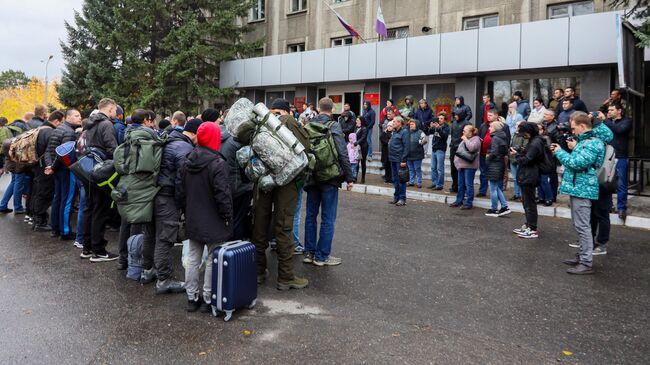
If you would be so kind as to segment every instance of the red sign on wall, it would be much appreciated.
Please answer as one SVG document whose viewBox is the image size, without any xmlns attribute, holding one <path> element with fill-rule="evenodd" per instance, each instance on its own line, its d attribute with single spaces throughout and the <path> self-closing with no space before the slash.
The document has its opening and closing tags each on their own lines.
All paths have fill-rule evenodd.
<svg viewBox="0 0 650 365">
<path fill-rule="evenodd" d="M 380 97 L 379 93 L 368 93 L 364 94 L 364 101 L 370 101 L 371 103 L 371 105 L 379 105 L 380 101 Z"/>
<path fill-rule="evenodd" d="M 294 103 L 293 103 L 295 107 L 298 112 L 302 112 L 303 110 L 303 106 L 306 102 L 306 97 L 295 97 L 294 99 Z"/>
</svg>

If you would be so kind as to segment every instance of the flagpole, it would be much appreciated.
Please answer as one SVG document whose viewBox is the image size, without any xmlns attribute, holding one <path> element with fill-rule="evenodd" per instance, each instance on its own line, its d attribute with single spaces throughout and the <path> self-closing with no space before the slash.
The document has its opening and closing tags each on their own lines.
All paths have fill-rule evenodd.
<svg viewBox="0 0 650 365">
<path fill-rule="evenodd" d="M 331 7 L 327 1 L 328 0 L 321 0 L 330 10 L 336 14 L 338 18 L 342 19 L 342 18 L 338 12 L 337 12 Z M 358 38 L 362 40 L 364 42 L 362 43 L 367 43 L 367 42 L 357 31 Z"/>
</svg>

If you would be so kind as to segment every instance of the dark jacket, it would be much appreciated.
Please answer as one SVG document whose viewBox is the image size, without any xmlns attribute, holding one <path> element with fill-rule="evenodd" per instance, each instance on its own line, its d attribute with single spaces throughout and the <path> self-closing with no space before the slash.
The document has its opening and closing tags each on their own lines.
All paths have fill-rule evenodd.
<svg viewBox="0 0 650 365">
<path fill-rule="evenodd" d="M 420 160 L 424 159 L 425 153 L 424 146 L 420 144 L 420 137 L 425 134 L 420 129 L 412 130 L 408 129 L 406 135 L 407 133 L 408 148 L 407 161 L 413 161 Z"/>
<path fill-rule="evenodd" d="M 224 242 L 232 237 L 232 222 L 233 211 L 231 191 L 229 180 L 229 167 L 224 157 L 218 152 L 205 147 L 199 146 L 191 152 L 182 171 L 184 187 L 186 227 L 186 234 L 188 238 L 205 244 Z"/>
<path fill-rule="evenodd" d="M 46 166 L 51 166 L 45 164 L 46 160 L 45 159 L 46 150 L 47 150 L 50 139 L 56 127 L 54 127 L 49 121 L 45 121 L 42 125 L 37 137 L 36 144 L 36 152 L 39 157 L 41 162 L 41 166 L 45 167 Z"/>
<path fill-rule="evenodd" d="M 531 109 L 529 101 L 524 99 L 521 99 L 516 102 L 517 104 L 517 113 L 521 114 L 524 119 L 527 120 L 531 112 Z"/>
<path fill-rule="evenodd" d="M 90 147 L 99 149 L 105 153 L 107 159 L 112 159 L 113 153 L 117 145 L 117 141 L 112 121 L 103 113 L 99 112 L 89 118 L 87 123 L 84 129 L 86 130 L 87 147 L 90 148 Z"/>
<path fill-rule="evenodd" d="M 431 141 L 432 147 L 432 151 L 440 151 L 438 150 L 446 151 L 447 147 L 447 141 L 450 134 L 451 129 L 448 123 L 443 123 L 439 128 L 432 127 L 428 129 L 428 134 L 433 136 Z"/>
<path fill-rule="evenodd" d="M 0 169 L 4 169 L 7 172 L 16 172 L 16 163 L 8 158 L 10 146 L 13 139 L 5 139 L 2 143 L 0 157 Z"/>
<path fill-rule="evenodd" d="M 26 123 L 27 128 L 29 129 L 33 129 L 37 128 L 41 126 L 45 123 L 45 120 L 44 120 L 39 117 L 34 116 L 30 121 Z"/>
<path fill-rule="evenodd" d="M 350 111 L 351 112 L 345 112 L 343 113 L 347 113 L 347 120 L 342 114 L 338 119 L 338 121 L 342 130 L 345 135 L 347 141 L 347 136 L 351 133 L 353 133 L 355 128 L 356 128 L 356 117 L 354 113 Z"/>
<path fill-rule="evenodd" d="M 368 136 L 368 132 L 367 127 L 363 126 L 361 127 L 356 127 L 354 133 L 355 133 L 357 137 L 357 142 L 354 144 L 357 145 L 366 147 L 368 145 L 367 134 Z"/>
<path fill-rule="evenodd" d="M 506 127 L 496 132 L 490 134 L 491 138 L 491 142 L 486 156 L 487 170 L 486 175 L 488 180 L 494 181 L 503 179 L 505 171 L 505 157 L 507 156 L 509 149 L 509 139 L 506 131 L 507 127 Z"/>
<path fill-rule="evenodd" d="M 125 134 L 126 128 L 127 126 L 119 120 L 115 118 L 112 122 L 114 127 L 116 139 L 118 145 L 123 143 L 124 141 Z"/>
<path fill-rule="evenodd" d="M 515 157 L 518 165 L 517 176 L 517 181 L 520 185 L 533 186 L 538 186 L 540 182 L 539 164 L 543 161 L 544 155 L 544 149 L 546 144 L 542 136 L 534 136 L 529 141 L 524 150 L 520 151 Z"/>
<path fill-rule="evenodd" d="M 481 103 L 478 110 L 476 123 L 482 123 L 486 121 L 486 116 L 487 114 L 485 109 L 485 103 Z M 487 110 L 494 109 L 496 109 L 496 105 L 491 100 L 488 104 L 488 106 Z"/>
<path fill-rule="evenodd" d="M 367 101 L 363 103 L 367 106 L 367 109 L 364 109 L 362 115 L 366 122 L 366 126 L 368 130 L 372 130 L 376 122 L 376 113 L 373 108 L 372 110 L 371 103 Z"/>
<path fill-rule="evenodd" d="M 345 137 L 338 122 L 335 122 L 330 129 L 335 145 L 338 154 L 339 166 L 341 169 L 342 175 L 338 178 L 320 184 L 328 184 L 340 187 L 342 182 L 350 182 L 354 181 L 352 170 L 347 151 L 347 144 L 345 140 Z M 332 120 L 332 116 L 325 114 L 320 114 L 310 120 L 310 123 L 326 123 Z M 306 185 L 312 185 L 316 183 L 312 181 L 308 181 Z"/>
<path fill-rule="evenodd" d="M 456 97 L 462 102 L 458 105 L 454 105 L 452 112 L 453 114 L 457 114 L 459 117 L 459 121 L 470 121 L 472 118 L 472 112 L 470 107 L 464 103 L 464 98 L 465 97 L 461 96 Z"/>
<path fill-rule="evenodd" d="M 467 121 L 462 121 L 462 119 L 458 122 L 454 120 L 452 123 L 450 130 L 451 138 L 450 145 L 450 149 L 455 151 L 460 144 L 462 140 L 463 130 L 465 126 L 471 124 Z"/>
<path fill-rule="evenodd" d="M 188 155 L 191 153 L 194 147 L 192 142 L 189 137 L 185 136 L 181 132 L 174 130 L 169 136 L 163 150 L 159 174 L 157 180 L 158 186 L 162 188 L 158 194 L 175 197 L 176 206 L 179 210 L 185 206 L 181 199 L 182 195 L 180 188 L 183 183 L 181 172 L 187 160 Z"/>
<path fill-rule="evenodd" d="M 576 111 L 575 108 L 570 109 L 565 111 L 564 109 L 558 116 L 557 119 L 558 124 L 567 125 L 571 124 L 570 123 L 570 118 L 572 114 Z"/>
<path fill-rule="evenodd" d="M 575 96 L 572 100 L 573 109 L 577 111 L 582 111 L 588 114 L 588 110 L 585 104 L 579 97 Z M 563 112 L 563 108 L 562 104 L 565 99 L 563 96 L 558 103 L 556 107 L 556 115 L 558 116 Z"/>
<path fill-rule="evenodd" d="M 430 124 L 433 120 L 433 112 L 431 108 L 427 105 L 426 105 L 425 109 L 420 108 L 419 107 L 415 113 L 415 119 L 419 122 L 420 128 L 420 129 L 426 133 L 428 133 Z"/>
<path fill-rule="evenodd" d="M 623 117 L 617 120 L 606 119 L 604 122 L 607 127 L 613 132 L 614 138 L 611 143 L 615 150 L 615 154 L 617 158 L 629 158 L 629 146 L 628 148 L 629 135 L 632 130 L 633 124 L 631 118 Z"/>
<path fill-rule="evenodd" d="M 242 144 L 228 132 L 224 125 L 220 126 L 221 132 L 221 144 L 219 152 L 224 156 L 229 166 L 229 173 L 230 171 L 229 180 L 233 199 L 245 193 L 253 190 L 253 184 L 246 176 L 243 169 L 239 165 L 236 158 L 236 154 L 239 149 L 242 148 Z"/>
<path fill-rule="evenodd" d="M 404 126 L 398 131 L 393 131 L 392 135 L 390 139 L 388 147 L 389 153 L 389 162 L 406 162 L 409 150 L 409 136 L 408 131 Z"/>
<path fill-rule="evenodd" d="M 64 166 L 58 166 L 59 164 L 55 165 L 56 160 L 57 162 L 56 148 L 64 143 L 72 141 L 76 141 L 77 137 L 76 133 L 75 128 L 67 122 L 64 122 L 52 131 L 44 156 L 44 162 L 45 166 L 50 166 L 56 169 Z M 40 138 L 40 131 L 39 136 Z"/>
</svg>

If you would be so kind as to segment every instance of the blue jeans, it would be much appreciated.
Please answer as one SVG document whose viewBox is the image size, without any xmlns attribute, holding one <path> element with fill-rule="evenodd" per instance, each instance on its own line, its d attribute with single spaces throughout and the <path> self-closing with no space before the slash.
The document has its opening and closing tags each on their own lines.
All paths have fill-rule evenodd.
<svg viewBox="0 0 650 365">
<path fill-rule="evenodd" d="M 13 197 L 13 211 L 23 211 L 24 209 L 22 202 L 23 184 L 24 186 L 25 175 L 21 173 L 12 173 L 11 181 L 8 186 L 0 203 L 0 209 L 7 209 L 9 200 Z"/>
<path fill-rule="evenodd" d="M 436 150 L 432 151 L 431 158 L 431 175 L 432 185 L 435 187 L 443 187 L 444 183 L 445 155 L 446 150 Z"/>
<path fill-rule="evenodd" d="M 455 203 L 460 204 L 467 206 L 473 206 L 474 192 L 474 188 L 473 184 L 475 175 L 477 170 L 473 169 L 464 168 L 458 170 L 458 191 Z M 467 198 L 463 204 L 463 202 L 465 195 L 467 192 Z"/>
<path fill-rule="evenodd" d="M 295 247 L 302 246 L 299 236 L 300 236 L 300 215 L 302 203 L 303 189 L 299 187 L 298 191 L 296 207 L 294 212 L 293 225 L 293 238 Z"/>
<path fill-rule="evenodd" d="M 307 197 L 305 227 L 305 251 L 314 255 L 314 258 L 319 261 L 324 261 L 330 256 L 335 228 L 338 202 L 338 187 L 330 184 L 321 184 L 309 188 L 307 191 Z M 321 219 L 320 232 L 317 233 L 317 219 L 320 209 Z"/>
<path fill-rule="evenodd" d="M 394 201 L 400 201 L 406 202 L 406 183 L 401 183 L 399 177 L 400 162 L 391 162 L 392 181 L 394 188 Z"/>
<path fill-rule="evenodd" d="M 358 163 L 351 163 L 351 166 L 353 177 L 356 179 L 358 173 L 358 169 L 359 165 Z"/>
<path fill-rule="evenodd" d="M 51 206 L 51 223 L 53 232 L 59 233 L 62 235 L 68 235 L 71 233 L 70 220 L 72 211 L 72 207 L 76 186 L 76 178 L 68 168 L 62 168 L 56 170 L 54 174 L 54 195 Z"/>
<path fill-rule="evenodd" d="M 407 165 L 409 170 L 409 183 L 412 184 L 416 184 L 416 182 L 418 186 L 421 186 L 422 182 L 422 160 L 415 160 L 411 161 L 407 161 Z"/>
<path fill-rule="evenodd" d="M 554 198 L 553 192 L 550 181 L 550 176 L 548 175 L 541 175 L 540 178 L 540 185 L 537 189 L 538 198 L 545 201 L 552 201 Z"/>
<path fill-rule="evenodd" d="M 520 188 L 517 182 L 517 174 L 518 168 L 516 164 L 510 163 L 510 170 L 514 180 L 513 182 L 514 188 L 514 196 L 517 197 L 521 197 L 521 193 Z"/>
<path fill-rule="evenodd" d="M 373 150 L 372 141 L 373 129 L 375 128 L 368 128 L 367 138 L 368 146 L 368 156 L 371 157 L 372 157 Z"/>
<path fill-rule="evenodd" d="M 77 218 L 76 241 L 83 244 L 84 240 L 83 241 L 84 231 L 84 215 L 83 213 L 86 206 L 86 196 L 85 189 L 82 184 L 82 183 L 77 180 L 77 184 L 79 188 L 79 204 Z"/>
<path fill-rule="evenodd" d="M 617 201 L 617 209 L 620 213 L 620 211 L 626 211 L 627 207 L 628 185 L 628 158 L 619 158 L 616 166 L 616 172 L 618 176 Z"/>
<path fill-rule="evenodd" d="M 502 179 L 494 181 L 490 179 L 489 183 L 491 203 L 491 209 L 497 211 L 499 202 L 501 204 L 501 208 L 507 208 L 507 203 L 506 199 L 502 190 L 503 183 Z"/>
<path fill-rule="evenodd" d="M 487 171 L 487 167 L 486 156 L 480 155 L 479 158 L 479 168 L 480 174 L 479 179 L 480 183 L 479 188 L 479 194 L 484 195 L 486 194 L 488 187 Z"/>
</svg>

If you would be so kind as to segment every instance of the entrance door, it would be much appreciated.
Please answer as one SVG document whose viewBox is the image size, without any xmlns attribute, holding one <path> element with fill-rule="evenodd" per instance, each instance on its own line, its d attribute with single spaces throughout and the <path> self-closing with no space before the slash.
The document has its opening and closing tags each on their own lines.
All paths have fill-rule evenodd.
<svg viewBox="0 0 650 365">
<path fill-rule="evenodd" d="M 356 116 L 360 115 L 362 106 L 361 103 L 361 93 L 359 92 L 353 92 L 351 93 L 345 93 L 344 96 L 344 102 L 350 104 L 350 110 L 354 112 Z"/>
</svg>

